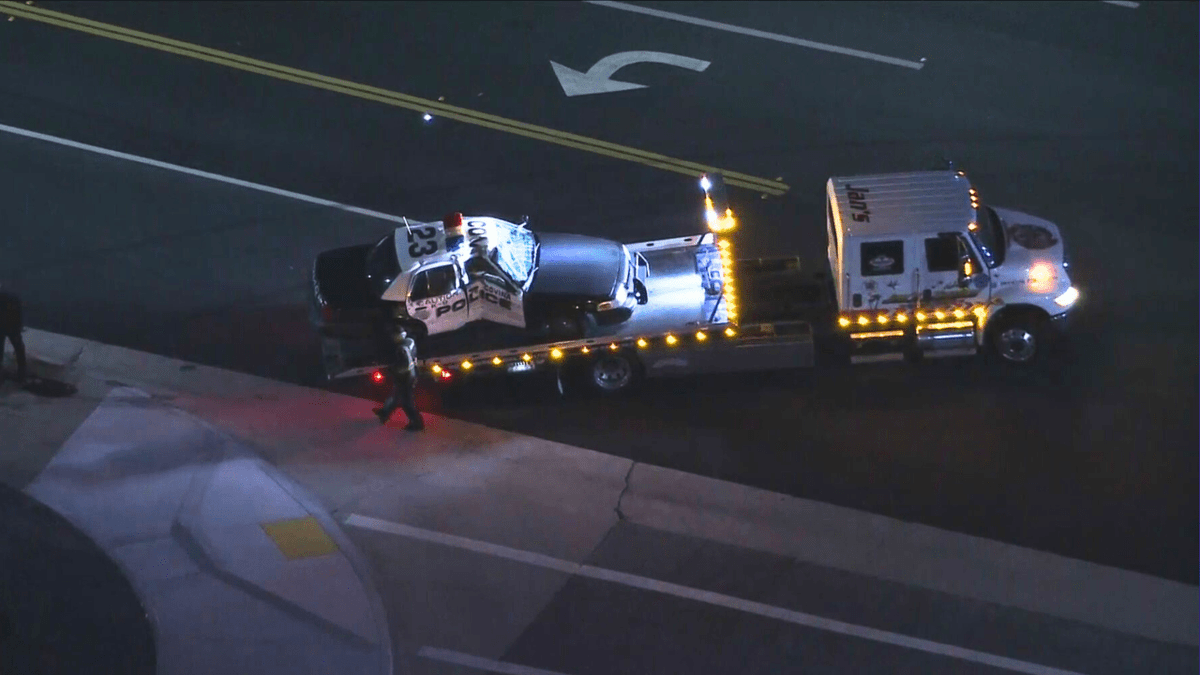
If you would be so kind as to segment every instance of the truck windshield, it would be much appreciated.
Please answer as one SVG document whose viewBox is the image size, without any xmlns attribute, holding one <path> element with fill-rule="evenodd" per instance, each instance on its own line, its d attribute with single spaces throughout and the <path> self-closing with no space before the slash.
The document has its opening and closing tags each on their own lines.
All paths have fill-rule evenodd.
<svg viewBox="0 0 1200 675">
<path fill-rule="evenodd" d="M 369 251 L 366 261 L 366 273 L 373 292 L 377 296 L 382 296 L 399 272 L 399 262 L 395 250 L 394 233 L 386 236 L 382 239 Z"/>
<path fill-rule="evenodd" d="M 1005 234 L 999 217 L 991 207 L 981 205 L 977 210 L 978 227 L 968 232 L 980 252 L 989 268 L 996 268 L 1004 262 L 1005 254 Z"/>
<path fill-rule="evenodd" d="M 500 222 L 489 230 L 490 244 L 494 247 L 491 252 L 491 259 L 518 285 L 524 286 L 533 271 L 536 252 L 536 239 L 533 233 L 523 227 Z"/>
</svg>

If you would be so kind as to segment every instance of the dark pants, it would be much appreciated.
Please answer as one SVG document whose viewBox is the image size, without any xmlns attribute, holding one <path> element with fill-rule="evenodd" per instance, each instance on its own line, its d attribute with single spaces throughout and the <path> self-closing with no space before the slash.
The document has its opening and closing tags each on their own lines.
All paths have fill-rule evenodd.
<svg viewBox="0 0 1200 675">
<path fill-rule="evenodd" d="M 382 413 L 388 417 L 399 407 L 404 411 L 410 426 L 424 427 L 423 420 L 415 404 L 415 389 L 416 379 L 411 373 L 410 372 L 393 373 L 393 390 L 382 406 Z"/>
<path fill-rule="evenodd" d="M 26 367 L 27 369 L 25 348 L 20 329 L 0 335 L 0 355 L 3 355 L 3 349 L 6 339 L 13 344 L 14 353 L 17 366 L 17 377 L 19 381 L 23 381 L 26 376 Z M 0 374 L 0 380 L 4 377 Z"/>
</svg>

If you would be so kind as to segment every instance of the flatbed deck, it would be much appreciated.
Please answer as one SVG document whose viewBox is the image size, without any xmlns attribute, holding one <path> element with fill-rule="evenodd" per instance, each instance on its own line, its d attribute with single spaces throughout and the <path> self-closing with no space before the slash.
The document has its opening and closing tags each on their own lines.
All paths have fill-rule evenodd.
<svg viewBox="0 0 1200 675">
<path fill-rule="evenodd" d="M 422 366 L 503 361 L 510 371 L 531 369 L 554 348 L 565 350 L 621 345 L 637 347 L 647 375 L 681 372 L 751 369 L 777 363 L 811 365 L 812 317 L 826 310 L 821 285 L 802 280 L 795 259 L 737 262 L 734 269 L 754 299 L 744 304 L 739 325 L 731 328 L 720 291 L 719 257 L 711 234 L 629 244 L 631 251 L 643 255 L 651 268 L 646 282 L 649 303 L 637 307 L 628 321 L 612 326 L 593 326 L 583 339 L 555 342 L 525 330 L 484 323 L 474 324 L 452 334 L 429 338 L 420 355 Z M 327 376 L 331 379 L 369 374 L 385 362 L 378 343 L 367 339 L 323 338 L 322 347 Z M 678 342 L 660 346 L 679 346 L 665 350 L 646 348 L 665 335 L 678 335 Z M 717 338 L 700 345 L 694 345 L 698 331 Z M 727 339 L 723 332 L 728 326 L 738 339 Z M 797 341 L 809 346 L 795 353 Z"/>
</svg>

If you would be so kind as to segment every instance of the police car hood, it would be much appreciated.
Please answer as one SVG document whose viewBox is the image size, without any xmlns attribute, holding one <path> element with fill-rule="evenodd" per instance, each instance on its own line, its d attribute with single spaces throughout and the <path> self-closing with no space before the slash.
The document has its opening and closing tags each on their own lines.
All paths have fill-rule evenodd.
<svg viewBox="0 0 1200 675">
<path fill-rule="evenodd" d="M 532 294 L 572 296 L 609 299 L 613 297 L 618 284 L 622 280 L 627 262 L 624 247 L 620 244 L 610 240 L 574 234 L 538 233 L 539 251 L 536 272 L 528 292 Z"/>
</svg>

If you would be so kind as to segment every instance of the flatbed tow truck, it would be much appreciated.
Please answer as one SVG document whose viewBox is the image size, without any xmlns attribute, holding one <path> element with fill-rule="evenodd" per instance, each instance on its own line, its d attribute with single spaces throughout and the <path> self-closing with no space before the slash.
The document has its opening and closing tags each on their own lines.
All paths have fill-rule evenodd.
<svg viewBox="0 0 1200 675">
<path fill-rule="evenodd" d="M 1051 338 L 1059 333 L 1080 293 L 1069 281 L 1060 233 L 1054 224 L 1022 213 L 984 206 L 964 172 L 949 170 L 832 178 L 826 184 L 827 271 L 803 272 L 798 258 L 736 259 L 738 225 L 719 174 L 701 176 L 707 232 L 690 237 L 626 244 L 650 269 L 645 281 L 649 301 L 620 325 L 595 326 L 580 339 L 549 341 L 485 322 L 447 336 L 428 336 L 419 350 L 421 375 L 443 384 L 491 376 L 554 370 L 561 390 L 565 381 L 580 382 L 606 395 L 623 391 L 647 377 L 812 367 L 822 357 L 852 363 L 991 354 L 1007 365 L 1029 366 L 1041 360 Z M 364 376 L 384 380 L 385 346 L 376 340 L 323 337 L 324 366 L 330 379 Z"/>
</svg>

